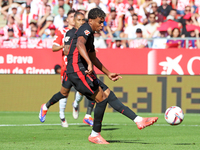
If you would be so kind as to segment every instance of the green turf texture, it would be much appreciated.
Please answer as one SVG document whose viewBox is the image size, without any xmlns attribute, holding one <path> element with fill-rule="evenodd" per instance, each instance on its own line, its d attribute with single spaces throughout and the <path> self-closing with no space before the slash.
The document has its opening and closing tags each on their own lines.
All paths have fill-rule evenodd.
<svg viewBox="0 0 200 150">
<path fill-rule="evenodd" d="M 71 113 L 66 113 L 66 117 L 69 124 L 71 124 L 68 128 L 61 127 L 58 113 L 54 112 L 48 112 L 45 123 L 40 123 L 38 116 L 38 112 L 0 112 L 0 150 L 88 150 L 92 149 L 99 150 L 103 150 L 107 149 L 110 150 L 196 150 L 200 149 L 200 114 L 186 114 L 183 122 L 177 126 L 168 125 L 164 119 L 164 114 L 149 114 L 143 113 L 138 115 L 145 117 L 155 116 L 159 117 L 158 121 L 154 125 L 141 130 L 136 127 L 135 123 L 118 113 L 105 113 L 101 135 L 111 144 L 107 145 L 99 145 L 88 142 L 88 137 L 92 129 L 92 127 L 83 124 L 82 121 L 85 113 L 80 113 L 79 118 L 74 120 Z M 80 123 L 80 125 L 71 125 L 73 123 Z M 3 125 L 19 125 L 17 126 L 1 126 Z M 22 126 L 28 124 L 34 126 Z M 39 126 L 35 126 L 38 124 L 43 124 Z"/>
</svg>

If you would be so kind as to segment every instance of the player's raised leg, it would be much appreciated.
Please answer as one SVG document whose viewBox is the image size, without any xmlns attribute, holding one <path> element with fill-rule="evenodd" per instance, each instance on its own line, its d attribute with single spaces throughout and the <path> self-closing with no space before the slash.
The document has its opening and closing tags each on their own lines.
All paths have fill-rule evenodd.
<svg viewBox="0 0 200 150">
<path fill-rule="evenodd" d="M 68 89 L 62 86 L 60 91 L 52 96 L 52 97 L 46 104 L 42 104 L 41 107 L 39 115 L 39 118 L 42 123 L 45 121 L 47 112 L 50 106 L 54 105 L 56 103 L 61 99 L 63 98 L 67 98 L 69 93 L 70 89 Z"/>
</svg>

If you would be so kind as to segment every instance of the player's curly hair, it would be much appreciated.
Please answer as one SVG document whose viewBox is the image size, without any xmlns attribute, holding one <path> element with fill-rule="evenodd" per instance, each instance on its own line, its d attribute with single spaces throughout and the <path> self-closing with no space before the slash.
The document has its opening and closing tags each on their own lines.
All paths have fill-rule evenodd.
<svg viewBox="0 0 200 150">
<path fill-rule="evenodd" d="M 106 15 L 103 10 L 102 10 L 98 8 L 94 8 L 90 10 L 88 14 L 88 19 L 96 19 L 97 17 L 101 18 L 105 18 L 106 16 Z"/>
</svg>

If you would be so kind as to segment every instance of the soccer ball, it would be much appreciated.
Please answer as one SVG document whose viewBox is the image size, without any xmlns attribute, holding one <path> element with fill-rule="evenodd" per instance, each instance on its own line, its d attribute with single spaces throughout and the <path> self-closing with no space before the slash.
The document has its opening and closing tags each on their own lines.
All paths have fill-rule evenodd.
<svg viewBox="0 0 200 150">
<path fill-rule="evenodd" d="M 184 118 L 184 114 L 181 108 L 177 106 L 172 106 L 168 108 L 165 112 L 165 119 L 167 122 L 168 123 L 171 125 L 176 125 L 180 124 L 183 120 Z"/>
</svg>

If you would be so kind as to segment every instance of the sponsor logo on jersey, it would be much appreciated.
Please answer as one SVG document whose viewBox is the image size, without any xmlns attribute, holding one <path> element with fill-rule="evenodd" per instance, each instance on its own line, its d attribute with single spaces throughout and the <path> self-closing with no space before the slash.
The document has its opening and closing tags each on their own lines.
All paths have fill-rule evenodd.
<svg viewBox="0 0 200 150">
<path fill-rule="evenodd" d="M 86 30 L 84 31 L 85 35 L 89 36 L 88 35 L 90 34 L 90 31 Z"/>
<path fill-rule="evenodd" d="M 71 37 L 67 36 L 65 38 L 65 42 L 68 42 L 70 38 Z"/>
</svg>

